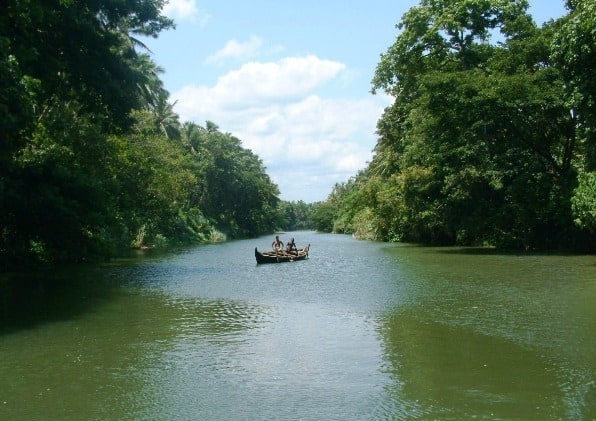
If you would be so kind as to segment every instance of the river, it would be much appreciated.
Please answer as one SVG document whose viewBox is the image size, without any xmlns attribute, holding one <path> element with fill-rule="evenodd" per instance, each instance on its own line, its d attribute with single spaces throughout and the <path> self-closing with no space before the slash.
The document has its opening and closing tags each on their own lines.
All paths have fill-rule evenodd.
<svg viewBox="0 0 596 421">
<path fill-rule="evenodd" d="M 299 247 L 311 243 L 310 258 L 306 261 L 256 266 L 253 249 L 269 249 L 273 236 L 194 247 L 163 255 L 150 255 L 46 273 L 11 275 L 0 279 L 0 420 L 330 420 L 469 419 L 592 420 L 596 418 L 596 257 L 558 254 L 517 254 L 484 249 L 442 248 L 360 241 L 341 235 L 295 232 L 281 235 L 283 241 L 293 235 Z"/>
</svg>

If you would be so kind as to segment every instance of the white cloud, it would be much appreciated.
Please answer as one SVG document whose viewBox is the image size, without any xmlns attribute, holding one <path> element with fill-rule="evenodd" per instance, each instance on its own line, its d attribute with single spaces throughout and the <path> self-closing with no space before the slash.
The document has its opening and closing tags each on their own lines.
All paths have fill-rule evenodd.
<svg viewBox="0 0 596 421">
<path fill-rule="evenodd" d="M 280 187 L 283 199 L 312 201 L 325 199 L 336 182 L 343 182 L 365 167 L 375 143 L 375 125 L 384 108 L 389 102 L 387 98 L 370 96 L 366 91 L 360 99 L 341 98 L 341 91 L 332 98 L 323 98 L 318 90 L 333 81 L 341 79 L 347 70 L 343 63 L 321 59 L 313 55 L 301 57 L 290 57 L 274 62 L 252 62 L 221 76 L 214 86 L 187 86 L 172 95 L 172 101 L 177 101 L 175 108 L 182 121 L 193 121 L 201 125 L 207 120 L 213 121 L 222 131 L 231 133 L 242 140 L 244 146 L 252 150 L 263 160 L 269 174 Z"/>
<path fill-rule="evenodd" d="M 232 71 L 219 78 L 215 90 L 230 102 L 236 104 L 240 101 L 244 102 L 259 103 L 265 101 L 288 99 L 300 97 L 310 92 L 314 89 L 340 74 L 345 68 L 344 64 L 329 60 L 322 60 L 315 56 L 284 58 L 276 62 L 250 62 L 243 65 L 240 69 Z"/>
<path fill-rule="evenodd" d="M 200 26 L 202 27 L 206 26 L 211 17 L 209 14 L 200 12 L 196 4 L 196 0 L 169 0 L 164 6 L 162 11 L 164 15 L 173 18 L 177 18 L 183 20 L 198 21 Z"/>
<path fill-rule="evenodd" d="M 219 63 L 227 59 L 247 59 L 255 57 L 262 45 L 262 39 L 255 35 L 251 35 L 248 41 L 241 43 L 234 39 L 230 40 L 223 48 L 207 58 L 204 62 L 208 63 Z"/>
<path fill-rule="evenodd" d="M 282 45 L 278 45 L 263 47 L 263 40 L 259 37 L 253 34 L 249 38 L 246 42 L 241 42 L 235 39 L 228 41 L 224 47 L 205 59 L 205 64 L 223 64 L 226 60 L 246 61 L 260 56 L 267 55 L 271 56 L 276 55 L 284 51 L 285 49 Z"/>
</svg>

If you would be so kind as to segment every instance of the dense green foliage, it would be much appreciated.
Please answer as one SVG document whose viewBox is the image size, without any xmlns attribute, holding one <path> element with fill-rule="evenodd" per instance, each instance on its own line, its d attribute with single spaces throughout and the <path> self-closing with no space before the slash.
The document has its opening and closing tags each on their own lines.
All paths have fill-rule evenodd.
<svg viewBox="0 0 596 421">
<path fill-rule="evenodd" d="M 295 202 L 282 201 L 279 206 L 279 229 L 286 231 L 309 230 L 316 228 L 313 221 L 313 214 L 319 203 L 306 203 L 302 200 Z"/>
<path fill-rule="evenodd" d="M 208 240 L 220 232 L 232 237 L 257 235 L 270 232 L 278 226 L 278 187 L 271 182 L 259 158 L 241 146 L 241 141 L 208 121 L 205 128 L 192 123 L 180 124 L 159 77 L 160 71 L 135 36 L 157 36 L 160 31 L 173 27 L 173 22 L 160 14 L 163 0 L 111 1 L 33 0 L 6 0 L 0 7 L 0 184 L 0 270 L 36 262 L 66 262 L 109 257 L 131 247 L 149 247 L 184 242 Z"/>
<path fill-rule="evenodd" d="M 325 207 L 319 210 L 321 225 L 338 232 L 352 232 L 361 237 L 397 241 L 526 248 L 588 248 L 596 245 L 596 192 L 594 158 L 594 81 L 596 10 L 594 1 L 568 1 L 569 15 L 538 28 L 527 13 L 528 3 L 524 0 L 467 0 L 463 1 L 422 0 L 419 6 L 408 10 L 397 27 L 402 31 L 380 60 L 373 81 L 373 93 L 381 89 L 396 99 L 378 121 L 378 139 L 374 157 L 368 168 L 346 183 L 336 186 Z M 498 37 L 499 43 L 489 43 L 490 35 Z"/>
<path fill-rule="evenodd" d="M 66 262 L 109 257 L 133 247 L 149 247 L 209 240 L 222 234 L 232 238 L 259 235 L 278 229 L 350 232 L 362 238 L 447 244 L 488 244 L 503 247 L 592 247 L 596 242 L 596 90 L 594 82 L 596 2 L 568 0 L 569 14 L 538 29 L 528 14 L 526 0 L 425 0 L 403 16 L 395 43 L 382 55 L 373 80 L 373 92 L 384 91 L 396 99 L 378 121 L 378 142 L 370 166 L 345 183 L 336 185 L 328 200 L 320 203 L 282 202 L 260 159 L 242 146 L 241 140 L 206 121 L 205 126 L 179 121 L 161 81 L 160 72 L 136 36 L 155 36 L 175 25 L 161 14 L 163 0 L 110 1 L 36 0 L 6 0 L 0 9 L 0 270 L 36 262 Z M 498 36 L 499 43 L 488 43 L 489 35 Z"/>
<path fill-rule="evenodd" d="M 183 142 L 199 167 L 199 182 L 193 186 L 190 202 L 191 206 L 198 208 L 214 221 L 217 227 L 232 237 L 256 236 L 273 230 L 277 224 L 278 216 L 279 192 L 277 186 L 272 183 L 264 168 L 260 159 L 249 150 L 243 148 L 239 139 L 231 135 L 219 132 L 217 126 L 208 121 L 205 129 L 189 122 L 182 127 Z"/>
</svg>

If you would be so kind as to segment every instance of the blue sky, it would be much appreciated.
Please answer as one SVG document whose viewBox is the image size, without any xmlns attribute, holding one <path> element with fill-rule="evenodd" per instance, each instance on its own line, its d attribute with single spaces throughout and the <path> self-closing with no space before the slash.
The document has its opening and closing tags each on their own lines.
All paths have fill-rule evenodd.
<svg viewBox="0 0 596 421">
<path fill-rule="evenodd" d="M 349 2 L 333 0 L 273 1 L 170 0 L 163 13 L 175 20 L 177 29 L 163 32 L 158 39 L 145 40 L 155 62 L 164 69 L 163 80 L 182 122 L 191 121 L 204 126 L 207 120 L 214 122 L 222 132 L 230 132 L 262 159 L 272 180 L 279 186 L 282 200 L 313 202 L 325 200 L 336 183 L 347 181 L 370 161 L 376 141 L 375 124 L 391 99 L 382 94 L 370 95 L 371 81 L 380 56 L 394 41 L 398 33 L 395 26 L 408 9 L 419 4 L 418 0 L 353 0 Z M 538 24 L 565 15 L 564 0 L 532 0 L 530 12 Z"/>
</svg>

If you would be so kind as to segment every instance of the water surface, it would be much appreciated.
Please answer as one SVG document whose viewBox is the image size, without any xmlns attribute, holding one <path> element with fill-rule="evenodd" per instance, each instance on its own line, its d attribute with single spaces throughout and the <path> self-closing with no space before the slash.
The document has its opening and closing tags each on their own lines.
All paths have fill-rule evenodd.
<svg viewBox="0 0 596 421">
<path fill-rule="evenodd" d="M 253 248 L 266 249 L 271 237 L 184 249 L 168 255 L 118 261 L 105 265 L 64 270 L 59 273 L 13 276 L 0 280 L 0 419 L 160 419 L 286 419 L 290 420 L 437 419 L 594 419 L 596 415 L 596 305 L 596 257 L 588 256 L 513 254 L 474 249 L 432 248 L 358 241 L 347 236 L 295 232 L 281 237 L 295 236 L 298 247 L 312 243 L 310 260 L 272 265 L 255 265 Z"/>
</svg>

